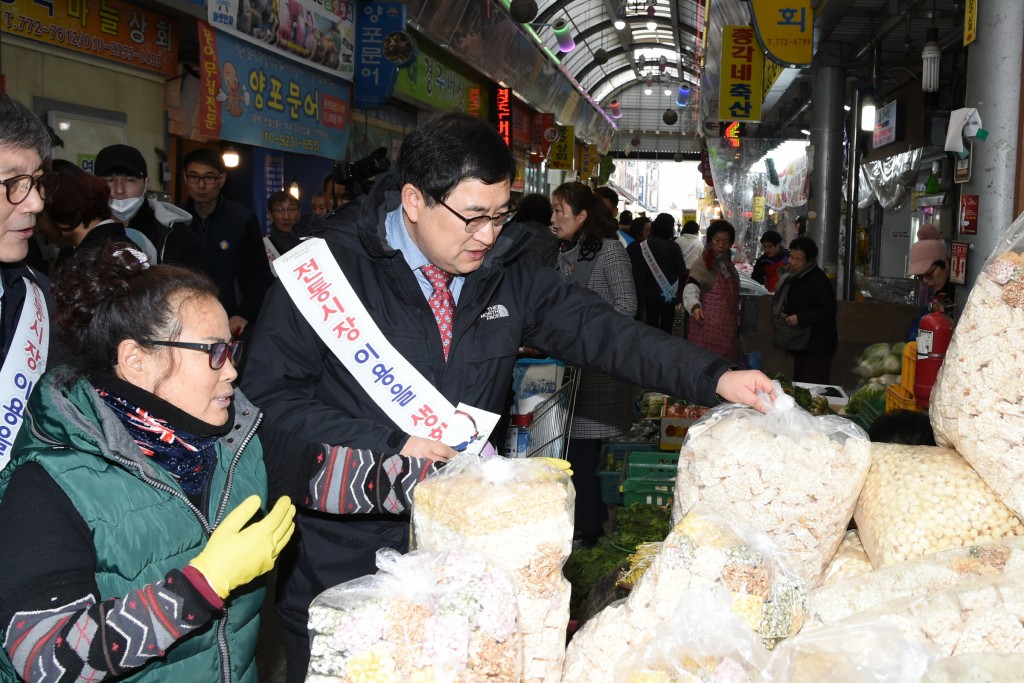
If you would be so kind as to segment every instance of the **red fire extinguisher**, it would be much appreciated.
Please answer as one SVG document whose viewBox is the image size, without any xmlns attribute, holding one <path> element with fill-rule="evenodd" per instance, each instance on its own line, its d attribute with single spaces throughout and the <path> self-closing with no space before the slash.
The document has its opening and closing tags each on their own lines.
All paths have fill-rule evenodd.
<svg viewBox="0 0 1024 683">
<path fill-rule="evenodd" d="M 928 408 L 930 395 L 939 370 L 943 362 L 953 334 L 954 322 L 948 315 L 943 312 L 941 306 L 933 304 L 932 312 L 922 317 L 920 321 L 917 339 L 917 359 L 915 375 L 914 391 L 918 408 L 924 410 Z"/>
</svg>

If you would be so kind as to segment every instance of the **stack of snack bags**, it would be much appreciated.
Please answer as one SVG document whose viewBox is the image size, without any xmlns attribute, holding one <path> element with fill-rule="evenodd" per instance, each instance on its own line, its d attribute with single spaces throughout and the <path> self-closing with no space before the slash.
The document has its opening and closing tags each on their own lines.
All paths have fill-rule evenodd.
<svg viewBox="0 0 1024 683">
<path fill-rule="evenodd" d="M 483 460 L 475 456 L 463 455 L 450 462 L 442 471 L 419 484 L 416 489 L 412 513 L 414 547 L 436 551 L 463 549 L 480 552 L 508 573 L 516 589 L 523 646 L 524 665 L 522 679 L 523 683 L 558 683 L 562 669 L 569 612 L 570 584 L 562 575 L 561 568 L 572 551 L 574 493 L 569 477 L 539 460 L 495 458 Z"/>
<path fill-rule="evenodd" d="M 519 683 L 522 663 L 522 641 L 518 627 L 515 589 L 506 573 L 478 554 L 462 551 L 439 553 L 419 551 L 403 555 L 389 549 L 378 551 L 379 573 L 338 585 L 318 595 L 310 606 L 311 656 L 308 683 L 376 683 L 390 681 L 425 683 Z"/>
<path fill-rule="evenodd" d="M 648 570 L 624 600 L 607 608 L 585 624 L 568 646 L 562 680 L 566 682 L 614 683 L 616 675 L 626 676 L 630 658 L 668 628 L 668 624 L 680 610 L 700 610 L 701 605 L 691 604 L 693 590 L 724 591 L 730 601 L 730 608 L 751 634 L 768 647 L 798 631 L 803 623 L 806 594 L 806 583 L 786 567 L 782 551 L 764 534 L 696 505 L 672 530 Z M 705 617 L 691 629 L 712 628 L 721 621 Z M 726 650 L 738 643 L 722 644 L 724 650 L 710 655 L 730 657 Z"/>
</svg>

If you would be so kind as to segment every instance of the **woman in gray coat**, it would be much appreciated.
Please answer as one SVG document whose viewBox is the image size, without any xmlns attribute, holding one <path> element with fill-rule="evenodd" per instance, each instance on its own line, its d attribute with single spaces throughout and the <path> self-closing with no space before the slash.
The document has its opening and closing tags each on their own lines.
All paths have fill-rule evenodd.
<svg viewBox="0 0 1024 683">
<path fill-rule="evenodd" d="M 553 193 L 552 232 L 561 240 L 557 266 L 565 277 L 594 292 L 623 314 L 623 325 L 629 324 L 636 312 L 637 302 L 629 257 L 617 237 L 615 220 L 588 186 L 577 181 L 560 185 Z M 596 473 L 602 441 L 625 434 L 632 422 L 632 386 L 621 383 L 602 373 L 584 370 L 581 377 L 567 454 L 574 470 L 573 480 L 576 490 L 576 531 L 585 544 L 593 544 L 602 533 L 607 511 L 601 500 L 599 480 Z"/>
</svg>

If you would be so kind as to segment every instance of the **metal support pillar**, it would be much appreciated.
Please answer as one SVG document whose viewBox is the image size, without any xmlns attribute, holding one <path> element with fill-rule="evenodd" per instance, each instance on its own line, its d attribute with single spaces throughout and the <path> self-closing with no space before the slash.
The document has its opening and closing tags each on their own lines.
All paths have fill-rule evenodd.
<svg viewBox="0 0 1024 683">
<path fill-rule="evenodd" d="M 840 222 L 842 194 L 842 175 L 845 85 L 845 72 L 841 67 L 822 66 L 814 68 L 811 141 L 814 147 L 813 168 L 810 175 L 811 187 L 809 202 L 814 211 L 808 213 L 808 235 L 814 239 L 819 248 L 819 264 L 831 278 L 835 278 L 838 271 L 838 245 L 842 232 Z"/>
</svg>

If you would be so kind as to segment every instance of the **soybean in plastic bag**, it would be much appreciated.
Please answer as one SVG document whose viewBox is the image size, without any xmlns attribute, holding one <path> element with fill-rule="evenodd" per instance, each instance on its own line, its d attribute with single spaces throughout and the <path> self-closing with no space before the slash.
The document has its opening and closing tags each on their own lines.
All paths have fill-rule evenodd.
<svg viewBox="0 0 1024 683">
<path fill-rule="evenodd" d="M 792 398 L 784 393 L 779 383 L 773 381 L 775 400 L 764 394 L 761 401 L 770 407 L 767 414 L 739 404 L 728 404 L 714 409 L 690 428 L 681 450 L 672 518 L 678 520 L 697 502 L 703 502 L 761 529 L 796 558 L 795 570 L 812 586 L 817 584 L 842 540 L 870 465 L 870 445 L 866 433 L 851 421 L 835 415 L 814 416 L 798 406 Z"/>
<path fill-rule="evenodd" d="M 522 669 L 522 639 L 519 629 L 515 588 L 507 574 L 481 555 L 460 550 L 440 553 L 418 550 L 403 556 L 388 548 L 377 552 L 378 573 L 332 587 L 315 598 L 309 610 L 311 657 L 307 683 L 340 683 L 365 680 L 420 681 L 427 683 L 446 683 L 463 678 L 494 683 L 519 683 Z"/>
<path fill-rule="evenodd" d="M 1024 217 L 1023 213 L 1007 229 L 976 280 L 959 320 L 930 396 L 929 414 L 938 445 L 954 447 L 1018 516 L 1024 515 L 1024 355 L 1019 335 L 1024 327 Z"/>
</svg>

